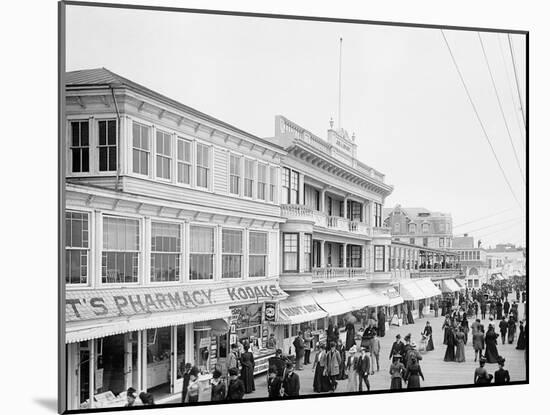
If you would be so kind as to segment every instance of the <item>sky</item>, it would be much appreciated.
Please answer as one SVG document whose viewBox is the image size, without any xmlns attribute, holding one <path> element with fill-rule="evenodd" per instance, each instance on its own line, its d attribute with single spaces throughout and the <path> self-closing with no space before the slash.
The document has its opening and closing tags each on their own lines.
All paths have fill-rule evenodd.
<svg viewBox="0 0 550 415">
<path fill-rule="evenodd" d="M 486 139 L 458 75 L 440 30 L 385 26 L 136 10 L 110 9 L 68 5 L 66 31 L 66 69 L 71 70 L 103 67 L 255 135 L 266 138 L 274 136 L 274 117 L 280 113 L 321 138 L 325 138 L 331 117 L 350 133 L 355 133 L 358 146 L 358 159 L 382 172 L 395 191 L 385 200 L 385 207 L 420 207 L 452 214 L 455 235 L 467 233 L 487 247 L 504 242 L 525 245 L 526 158 L 524 129 L 507 35 L 466 31 L 444 31 L 490 142 Z M 525 35 L 511 35 L 521 98 L 525 102 Z M 339 38 L 342 38 L 342 119 L 338 120 Z M 482 40 L 504 114 L 503 118 L 483 53 L 479 35 Z M 498 162 L 490 151 L 493 146 Z"/>
</svg>

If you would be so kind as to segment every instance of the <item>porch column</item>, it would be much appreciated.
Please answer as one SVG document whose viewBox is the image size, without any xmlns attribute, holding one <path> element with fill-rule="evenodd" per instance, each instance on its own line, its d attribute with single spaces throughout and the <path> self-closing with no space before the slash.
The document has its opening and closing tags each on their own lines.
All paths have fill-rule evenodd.
<svg viewBox="0 0 550 415">
<path fill-rule="evenodd" d="M 320 240 L 320 244 L 319 242 L 320 248 L 320 268 L 324 268 L 326 266 L 325 259 L 325 240 Z"/>
<path fill-rule="evenodd" d="M 96 341 L 97 340 L 93 339 L 89 341 L 89 396 L 90 394 L 89 401 L 89 408 L 94 408 L 95 384 L 96 350 Z"/>
<path fill-rule="evenodd" d="M 343 255 L 343 268 L 347 268 L 346 258 L 347 256 L 347 244 L 345 243 L 344 242 L 342 251 Z"/>
<path fill-rule="evenodd" d="M 321 212 L 326 214 L 325 205 L 326 194 L 326 190 L 324 189 L 320 191 L 320 199 L 319 204 L 320 210 Z"/>
<path fill-rule="evenodd" d="M 347 208 L 348 204 L 348 197 L 346 196 L 343 201 L 343 206 L 344 212 L 343 216 L 345 219 L 349 219 L 348 210 Z"/>
</svg>

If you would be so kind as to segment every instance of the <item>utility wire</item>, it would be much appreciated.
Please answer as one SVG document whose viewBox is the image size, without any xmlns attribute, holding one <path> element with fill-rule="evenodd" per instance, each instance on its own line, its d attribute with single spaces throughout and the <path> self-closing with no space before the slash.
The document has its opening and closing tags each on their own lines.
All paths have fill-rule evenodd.
<svg viewBox="0 0 550 415">
<path fill-rule="evenodd" d="M 489 62 L 484 45 L 480 32 L 478 32 L 478 36 L 483 53 L 484 57 L 491 80 L 492 84 L 497 100 L 498 104 L 506 129 L 510 143 L 512 147 L 516 162 L 520 172 L 524 185 L 526 182 L 520 163 L 514 144 L 512 138 L 508 124 L 502 105 L 498 92 L 494 78 L 491 70 Z"/>
<path fill-rule="evenodd" d="M 511 99 L 513 108 L 514 116 L 519 132 L 520 132 L 520 136 L 524 149 L 526 148 L 525 136 L 525 132 L 524 127 L 520 123 L 518 112 L 518 107 L 516 103 L 512 89 L 512 83 L 508 69 L 503 47 L 502 44 L 502 37 L 498 37 L 499 44 L 499 48 L 501 53 L 503 64 L 504 69 L 506 73 L 508 89 Z"/>
<path fill-rule="evenodd" d="M 446 37 L 442 29 L 440 29 L 442 35 L 454 65 L 456 69 L 471 105 L 482 130 L 485 138 L 490 147 L 494 157 L 507 184 L 514 198 L 520 207 L 523 212 L 525 210 L 516 195 L 510 183 L 498 158 L 492 145 L 479 114 L 470 94 L 461 72 L 456 61 Z"/>
<path fill-rule="evenodd" d="M 515 218 L 508 220 L 485 226 L 471 230 L 468 231 L 463 233 L 473 233 L 473 232 L 489 228 L 507 223 L 514 222 L 522 220 L 524 220 L 524 216 L 520 216 L 522 217 Z"/>
<path fill-rule="evenodd" d="M 522 118 L 524 123 L 525 129 L 526 127 L 526 120 L 524 111 L 523 107 L 523 103 L 521 95 L 520 87 L 519 86 L 519 81 L 516 66 L 513 48 L 511 37 L 511 36 L 508 32 L 508 41 L 511 55 L 512 59 L 512 63 L 514 71 L 515 78 L 517 91 L 518 93 L 519 101 L 522 114 Z"/>
<path fill-rule="evenodd" d="M 480 221 L 484 219 L 491 218 L 514 209 L 515 208 L 511 208 L 504 210 L 495 214 L 488 215 L 471 221 L 465 222 L 461 224 L 454 226 L 454 228 L 462 227 L 462 226 Z"/>
<path fill-rule="evenodd" d="M 484 238 L 491 235 L 497 234 L 502 232 L 507 231 L 516 227 L 519 225 L 524 225 L 523 221 L 515 224 L 507 226 L 506 227 L 491 231 L 491 232 L 478 236 L 479 239 Z"/>
</svg>

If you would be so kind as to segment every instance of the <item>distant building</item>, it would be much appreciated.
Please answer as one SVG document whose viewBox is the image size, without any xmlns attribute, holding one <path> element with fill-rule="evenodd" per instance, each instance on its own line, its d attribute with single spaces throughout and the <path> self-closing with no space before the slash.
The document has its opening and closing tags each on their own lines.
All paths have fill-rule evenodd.
<svg viewBox="0 0 550 415">
<path fill-rule="evenodd" d="M 492 274 L 501 274 L 504 278 L 516 275 L 525 275 L 526 271 L 525 264 L 525 255 L 524 248 L 515 246 L 515 245 L 507 243 L 508 244 L 497 244 L 495 248 L 491 249 L 487 249 L 487 259 L 489 271 Z"/>
<path fill-rule="evenodd" d="M 394 240 L 420 246 L 437 249 L 450 249 L 453 235 L 452 234 L 452 214 L 430 211 L 424 208 L 406 208 L 398 205 L 391 209 L 384 209 L 384 225 L 391 229 L 391 233 Z"/>
<path fill-rule="evenodd" d="M 468 288 L 479 288 L 482 284 L 487 283 L 490 276 L 486 250 L 481 247 L 481 241 L 478 241 L 477 246 L 475 243 L 474 237 L 465 234 L 460 237 L 453 237 L 452 244 L 452 250 L 458 254 L 459 258 Z"/>
</svg>

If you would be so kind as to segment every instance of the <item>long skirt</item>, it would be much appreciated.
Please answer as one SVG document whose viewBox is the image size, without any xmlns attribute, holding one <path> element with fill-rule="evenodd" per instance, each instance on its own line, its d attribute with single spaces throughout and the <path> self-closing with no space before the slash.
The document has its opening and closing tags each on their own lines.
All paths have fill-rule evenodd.
<svg viewBox="0 0 550 415">
<path fill-rule="evenodd" d="M 314 380 L 313 387 L 314 391 L 319 393 L 324 392 L 328 392 L 330 389 L 330 381 L 328 377 L 323 375 L 324 367 L 322 367 L 318 364 L 317 364 L 315 369 L 314 376 Z"/>
<path fill-rule="evenodd" d="M 456 362 L 465 362 L 465 348 L 463 343 L 462 342 L 458 342 L 456 350 L 456 357 L 455 355 Z"/>
<path fill-rule="evenodd" d="M 243 366 L 241 370 L 241 379 L 244 383 L 245 393 L 250 393 L 254 391 L 255 391 L 255 385 L 254 381 L 253 368 L 250 366 Z"/>
<path fill-rule="evenodd" d="M 485 356 L 487 360 L 487 363 L 497 363 L 498 361 L 498 352 L 496 343 L 496 339 L 495 341 L 486 341 L 486 345 Z"/>
<path fill-rule="evenodd" d="M 390 391 L 391 390 L 398 390 L 402 389 L 402 378 L 400 377 L 395 377 L 391 379 Z"/>
<path fill-rule="evenodd" d="M 410 376 L 407 383 L 407 389 L 413 389 L 420 388 L 420 376 L 418 375 L 410 375 Z"/>
<path fill-rule="evenodd" d="M 350 370 L 348 374 L 347 391 L 348 392 L 357 392 L 358 390 L 358 374 L 354 370 Z"/>
<path fill-rule="evenodd" d="M 444 357 L 444 361 L 450 361 L 454 362 L 455 360 L 455 348 L 454 344 L 447 344 L 447 347 L 446 352 Z"/>
<path fill-rule="evenodd" d="M 509 328 L 508 333 L 508 343 L 511 344 L 514 342 L 515 338 L 515 334 L 516 330 L 515 327 L 511 327 L 513 328 Z"/>
<path fill-rule="evenodd" d="M 427 343 L 426 350 L 427 351 L 432 351 L 434 350 L 434 346 L 432 336 L 430 335 Z"/>
<path fill-rule="evenodd" d="M 522 333 L 521 331 L 518 337 L 518 341 L 517 344 L 516 349 L 521 350 L 525 350 L 526 346 L 526 338 L 524 330 Z"/>
</svg>

